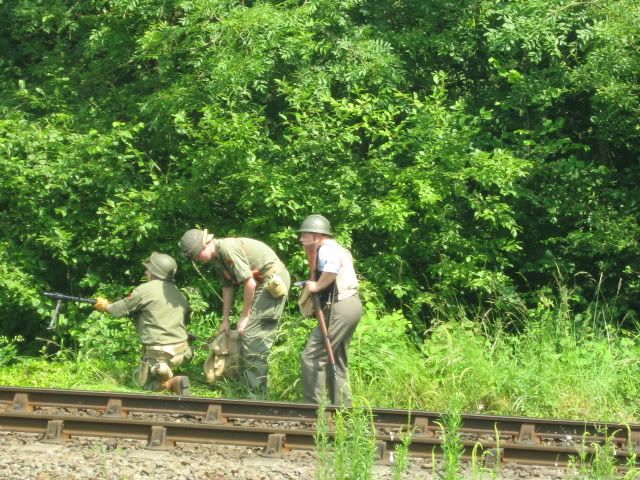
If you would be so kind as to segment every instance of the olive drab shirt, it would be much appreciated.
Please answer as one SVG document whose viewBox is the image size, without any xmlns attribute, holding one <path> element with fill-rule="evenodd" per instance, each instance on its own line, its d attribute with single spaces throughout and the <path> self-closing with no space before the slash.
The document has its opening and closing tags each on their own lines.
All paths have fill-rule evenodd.
<svg viewBox="0 0 640 480">
<path fill-rule="evenodd" d="M 185 325 L 188 321 L 190 309 L 187 300 L 173 282 L 154 279 L 135 288 L 129 296 L 112 304 L 108 311 L 117 318 L 129 315 L 136 315 L 137 319 L 136 327 L 141 341 L 144 345 L 166 345 L 186 341 L 188 336 Z"/>
<path fill-rule="evenodd" d="M 272 249 L 261 241 L 248 238 L 223 238 L 216 240 L 216 248 L 218 252 L 218 257 L 213 263 L 216 272 L 224 286 L 230 286 L 239 284 L 250 278 L 255 276 L 253 272 L 257 271 L 265 273 L 280 260 Z"/>
</svg>

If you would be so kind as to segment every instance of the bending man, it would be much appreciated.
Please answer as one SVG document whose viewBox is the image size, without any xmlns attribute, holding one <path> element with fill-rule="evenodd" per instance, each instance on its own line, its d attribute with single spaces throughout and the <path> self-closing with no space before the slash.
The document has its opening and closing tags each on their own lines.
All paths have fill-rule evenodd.
<svg viewBox="0 0 640 480">
<path fill-rule="evenodd" d="M 94 307 L 96 310 L 109 313 L 116 317 L 133 315 L 137 318 L 136 328 L 144 348 L 143 357 L 134 375 L 134 379 L 137 384 L 153 390 L 170 390 L 182 396 L 190 395 L 188 376 L 174 376 L 173 370 L 185 360 L 191 358 L 192 352 L 187 342 L 188 336 L 185 325 L 190 321 L 190 309 L 187 300 L 173 282 L 173 278 L 177 270 L 177 264 L 170 255 L 154 252 L 143 263 L 148 281 L 134 289 L 128 297 L 111 303 L 107 299 L 99 297 Z"/>
<path fill-rule="evenodd" d="M 328 373 L 328 356 L 320 328 L 316 327 L 311 334 L 302 355 L 302 374 L 305 402 L 320 403 L 324 394 L 325 384 L 329 391 L 329 398 L 340 404 L 347 406 L 351 406 L 351 395 L 348 380 L 348 346 L 362 314 L 362 306 L 358 292 L 358 282 L 354 268 L 351 253 L 335 241 L 331 232 L 329 220 L 320 215 L 309 215 L 303 222 L 299 230 L 300 234 L 299 240 L 306 251 L 316 251 L 317 264 L 316 281 L 307 281 L 305 287 L 311 293 L 318 293 L 324 314 L 336 364 L 336 384 L 337 392 L 333 391 L 332 373 Z"/>
<path fill-rule="evenodd" d="M 260 241 L 248 238 L 216 238 L 206 230 L 192 229 L 184 234 L 180 242 L 181 248 L 188 257 L 203 262 L 208 262 L 212 264 L 222 284 L 223 314 L 221 331 L 229 331 L 229 317 L 232 304 L 235 286 L 243 286 L 243 306 L 237 326 L 241 341 L 241 368 L 251 390 L 267 393 L 268 353 L 275 340 L 279 320 L 283 314 L 290 285 L 289 273 L 272 249 Z"/>
</svg>

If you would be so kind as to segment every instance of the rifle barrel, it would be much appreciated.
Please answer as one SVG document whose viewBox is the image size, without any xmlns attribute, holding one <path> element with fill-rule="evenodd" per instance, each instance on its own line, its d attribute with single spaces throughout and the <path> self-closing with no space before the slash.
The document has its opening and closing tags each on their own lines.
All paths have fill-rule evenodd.
<svg viewBox="0 0 640 480">
<path fill-rule="evenodd" d="M 318 325 L 322 334 L 329 364 L 332 370 L 331 382 L 332 386 L 332 403 L 337 405 L 339 396 L 337 381 L 337 369 L 331 340 L 329 336 L 328 330 L 318 293 L 312 293 L 312 300 Z M 317 267 L 317 258 L 318 250 L 313 246 L 310 248 L 305 248 L 309 265 L 311 281 L 317 281 L 316 269 Z"/>
<path fill-rule="evenodd" d="M 81 303 L 95 304 L 97 302 L 96 299 L 73 296 L 67 295 L 61 293 L 55 292 L 44 292 L 43 295 L 53 299 L 57 301 L 69 301 Z"/>
</svg>

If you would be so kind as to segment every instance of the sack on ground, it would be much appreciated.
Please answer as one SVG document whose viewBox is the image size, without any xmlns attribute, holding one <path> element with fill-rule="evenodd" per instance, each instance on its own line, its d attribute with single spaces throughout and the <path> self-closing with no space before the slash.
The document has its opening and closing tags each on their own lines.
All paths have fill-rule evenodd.
<svg viewBox="0 0 640 480">
<path fill-rule="evenodd" d="M 240 338 L 237 330 L 232 330 L 228 333 L 222 332 L 217 335 L 209 345 L 209 354 L 207 359 L 204 364 L 203 369 L 204 376 L 207 383 L 213 383 L 222 378 L 233 378 L 237 377 L 239 373 L 240 353 Z"/>
<path fill-rule="evenodd" d="M 298 305 L 301 313 L 304 317 L 314 317 L 315 313 L 313 302 L 312 294 L 305 288 L 302 292 L 298 301 Z"/>
</svg>

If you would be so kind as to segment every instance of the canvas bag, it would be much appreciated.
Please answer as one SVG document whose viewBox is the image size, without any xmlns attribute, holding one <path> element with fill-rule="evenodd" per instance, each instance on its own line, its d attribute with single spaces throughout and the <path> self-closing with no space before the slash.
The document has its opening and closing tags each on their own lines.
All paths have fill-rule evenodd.
<svg viewBox="0 0 640 480">
<path fill-rule="evenodd" d="M 305 287 L 302 292 L 298 301 L 298 305 L 301 313 L 304 317 L 315 317 L 315 310 L 314 308 L 312 294 Z"/>
<path fill-rule="evenodd" d="M 203 369 L 204 376 L 207 383 L 213 383 L 222 378 L 233 378 L 237 377 L 239 373 L 240 353 L 240 338 L 237 330 L 230 330 L 229 334 L 222 332 L 217 335 L 209 345 L 209 354 L 207 359 L 204 364 Z"/>
</svg>

